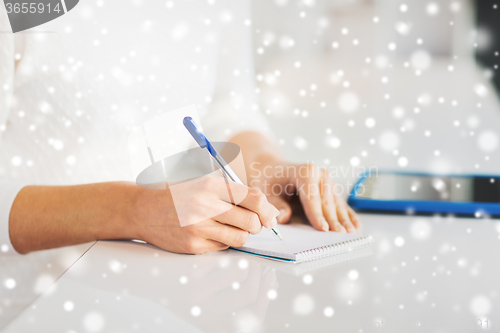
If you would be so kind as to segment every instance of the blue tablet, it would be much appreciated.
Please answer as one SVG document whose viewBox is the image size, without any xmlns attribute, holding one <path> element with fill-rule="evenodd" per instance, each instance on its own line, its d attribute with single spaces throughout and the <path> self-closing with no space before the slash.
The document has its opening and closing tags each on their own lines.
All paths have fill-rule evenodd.
<svg viewBox="0 0 500 333">
<path fill-rule="evenodd" d="M 424 173 L 412 173 L 392 172 L 367 173 L 363 174 L 357 182 L 349 196 L 348 201 L 349 205 L 357 210 L 410 213 L 437 213 L 463 215 L 473 215 L 477 217 L 488 216 L 500 216 L 500 175 L 464 175 L 452 174 L 444 175 Z"/>
</svg>

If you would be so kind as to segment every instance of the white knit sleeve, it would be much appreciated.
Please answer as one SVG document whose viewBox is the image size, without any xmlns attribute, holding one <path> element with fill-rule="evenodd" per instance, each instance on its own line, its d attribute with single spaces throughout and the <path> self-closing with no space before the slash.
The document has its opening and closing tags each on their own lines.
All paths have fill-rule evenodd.
<svg viewBox="0 0 500 333">
<path fill-rule="evenodd" d="M 0 37 L 0 140 L 2 139 L 2 135 L 9 125 L 8 121 L 9 113 L 13 95 L 14 85 L 15 61 L 15 45 L 14 34 L 9 32 L 11 29 L 3 1 L 0 0 Z M 7 253 L 16 253 L 11 243 L 9 235 L 9 218 L 12 205 L 16 196 L 25 184 L 4 180 L 0 180 L 0 255 Z"/>
<path fill-rule="evenodd" d="M 11 29 L 6 11 L 2 0 L 0 0 L 0 31 L 3 33 L 0 33 L 0 140 L 6 128 L 9 111 L 12 100 L 14 84 L 15 58 L 15 47 L 14 34 L 9 32 Z"/>
<path fill-rule="evenodd" d="M 261 133 L 273 139 L 272 133 L 266 118 L 259 109 L 255 93 L 255 76 L 253 60 L 251 12 L 251 5 L 249 0 L 220 0 L 219 4 L 228 17 L 220 23 L 219 32 L 219 51 L 217 64 L 216 85 L 213 100 L 202 120 L 202 127 L 212 141 L 226 141 L 237 134 L 246 131 L 252 131 Z"/>
<path fill-rule="evenodd" d="M 16 197 L 19 192 L 26 184 L 15 182 L 0 180 L 0 255 L 7 253 L 15 253 L 15 250 L 12 245 L 9 234 L 9 220 L 11 208 L 14 201 Z"/>
</svg>

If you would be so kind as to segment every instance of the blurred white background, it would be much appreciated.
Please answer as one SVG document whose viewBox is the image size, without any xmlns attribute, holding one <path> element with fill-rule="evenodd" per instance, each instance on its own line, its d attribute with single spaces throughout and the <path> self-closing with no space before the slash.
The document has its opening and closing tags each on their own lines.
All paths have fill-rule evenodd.
<svg viewBox="0 0 500 333">
<path fill-rule="evenodd" d="M 476 65 L 473 52 L 483 41 L 475 28 L 473 3 L 469 1 L 373 0 L 258 0 L 253 2 L 254 42 L 256 69 L 262 108 L 268 116 L 288 158 L 301 161 L 308 160 L 346 170 L 374 165 L 381 168 L 443 172 L 472 172 L 481 173 L 498 172 L 498 134 L 500 130 L 498 101 L 490 82 L 491 72 Z M 348 172 L 347 179 L 352 178 L 352 172 Z M 464 164 L 464 150 L 468 155 Z"/>
</svg>

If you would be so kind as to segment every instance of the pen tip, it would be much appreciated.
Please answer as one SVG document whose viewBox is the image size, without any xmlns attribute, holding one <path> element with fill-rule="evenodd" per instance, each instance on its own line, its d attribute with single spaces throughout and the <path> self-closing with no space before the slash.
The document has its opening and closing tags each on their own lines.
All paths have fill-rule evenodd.
<svg viewBox="0 0 500 333">
<path fill-rule="evenodd" d="M 276 235 L 282 242 L 283 240 L 283 239 L 280 233 L 276 228 L 273 228 L 269 230 Z"/>
</svg>

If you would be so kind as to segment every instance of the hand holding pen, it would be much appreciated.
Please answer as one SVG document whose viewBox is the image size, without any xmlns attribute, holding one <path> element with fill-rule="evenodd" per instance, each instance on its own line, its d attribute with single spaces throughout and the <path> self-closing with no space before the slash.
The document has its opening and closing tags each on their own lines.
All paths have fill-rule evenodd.
<svg viewBox="0 0 500 333">
<path fill-rule="evenodd" d="M 183 123 L 186 128 L 201 148 L 206 150 L 211 159 L 217 167 L 221 172 L 226 180 L 227 181 L 228 179 L 238 184 L 243 185 L 243 183 L 223 158 L 216 150 L 212 145 L 208 139 L 200 129 L 196 125 L 191 117 L 185 117 Z M 276 216 L 279 216 L 279 212 L 275 207 L 271 205 L 276 212 L 274 217 L 270 225 L 262 224 L 271 230 L 273 234 L 281 240 L 283 240 L 282 236 L 278 229 L 276 228 L 277 222 Z M 265 197 L 262 193 L 258 193 L 261 194 L 265 199 Z M 269 204 L 266 198 L 265 202 Z"/>
</svg>

